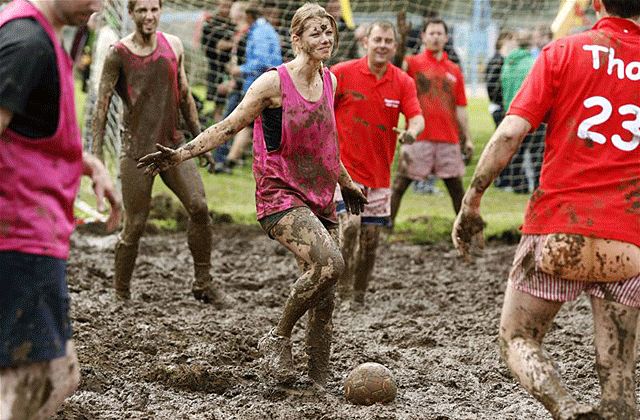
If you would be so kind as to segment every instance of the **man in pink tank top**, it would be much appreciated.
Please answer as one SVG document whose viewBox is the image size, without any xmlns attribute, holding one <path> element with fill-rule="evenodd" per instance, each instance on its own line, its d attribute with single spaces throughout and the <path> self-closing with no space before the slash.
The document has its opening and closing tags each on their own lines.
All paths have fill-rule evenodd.
<svg viewBox="0 0 640 420">
<path fill-rule="evenodd" d="M 291 251 L 296 257 L 301 273 L 292 287 L 276 325 L 257 343 L 262 356 L 263 375 L 267 381 L 288 382 L 297 378 L 292 359 L 291 333 L 294 326 L 304 314 L 308 314 L 306 345 L 308 357 L 308 377 L 316 384 L 323 386 L 330 376 L 329 365 L 335 285 L 344 268 L 344 261 L 337 245 L 336 212 L 332 196 L 338 183 L 348 211 L 358 214 L 366 203 L 366 198 L 355 184 L 340 161 L 333 107 L 336 79 L 323 64 L 331 55 L 337 39 L 336 21 L 318 4 L 307 3 L 297 10 L 292 20 L 290 32 L 296 58 L 272 71 L 267 71 L 256 79 L 235 111 L 222 121 L 206 130 L 190 143 L 176 150 L 159 144 L 159 151 L 141 158 L 138 166 L 146 168 L 147 173 L 155 174 L 214 148 L 255 120 L 254 139 L 254 174 L 256 181 L 256 203 L 258 220 L 267 234 Z"/>
<path fill-rule="evenodd" d="M 100 0 L 43 0 L 37 1 L 15 0 L 0 13 L 0 147 L 0 294 L 0 419 L 30 418 L 43 419 L 53 415 L 64 399 L 75 391 L 79 381 L 79 366 L 71 335 L 69 312 L 69 296 L 65 275 L 70 236 L 74 226 L 73 203 L 78 190 L 81 174 L 91 176 L 100 208 L 105 195 L 113 208 L 107 224 L 112 231 L 119 222 L 121 203 L 104 167 L 96 158 L 83 152 L 75 114 L 72 69 L 72 61 L 61 45 L 63 25 L 85 25 L 91 13 L 100 9 Z"/>
<path fill-rule="evenodd" d="M 115 89 L 124 102 L 124 131 L 120 166 L 123 198 L 126 217 L 123 230 L 116 245 L 114 285 L 118 296 L 126 299 L 130 297 L 130 284 L 138 249 L 139 240 L 144 230 L 150 207 L 151 192 L 154 178 L 146 177 L 136 166 L 137 159 L 154 150 L 155 142 L 170 147 L 178 147 L 184 139 L 178 129 L 180 112 L 184 118 L 193 137 L 201 133 L 195 103 L 191 95 L 183 64 L 184 57 L 182 42 L 175 36 L 156 31 L 160 17 L 162 0 L 138 0 L 128 2 L 130 15 L 135 25 L 135 31 L 112 46 L 105 60 L 93 123 L 94 139 L 94 152 L 101 158 L 109 102 Z M 195 297 L 200 300 L 224 306 L 226 298 L 213 282 L 210 273 L 211 225 L 202 181 L 193 162 L 187 163 L 160 173 L 162 180 L 177 195 L 189 214 L 188 242 L 194 261 L 195 279 L 192 290 Z"/>
</svg>

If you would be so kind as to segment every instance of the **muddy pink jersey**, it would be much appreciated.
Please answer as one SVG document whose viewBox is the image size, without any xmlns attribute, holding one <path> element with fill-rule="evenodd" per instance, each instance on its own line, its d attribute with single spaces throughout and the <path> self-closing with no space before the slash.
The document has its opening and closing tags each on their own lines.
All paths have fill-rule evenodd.
<svg viewBox="0 0 640 420">
<path fill-rule="evenodd" d="M 256 181 L 256 206 L 258 219 L 282 211 L 295 207 L 306 206 L 322 220 L 337 222 L 333 197 L 340 171 L 340 165 L 336 126 L 333 106 L 334 102 L 333 87 L 329 69 L 323 69 L 323 93 L 320 99 L 314 102 L 306 100 L 297 90 L 285 66 L 281 65 L 276 68 L 279 76 L 282 95 L 282 109 L 267 109 L 256 120 L 254 128 L 254 157 L 253 170 Z M 278 122 L 281 115 L 281 124 L 273 125 L 274 120 Z"/>
<path fill-rule="evenodd" d="M 157 32 L 157 48 L 148 56 L 139 56 L 130 51 L 121 41 L 113 45 L 121 60 L 122 72 L 116 86 L 116 90 L 125 103 L 123 152 L 126 156 L 136 159 L 154 151 L 156 142 L 166 146 L 174 146 L 183 140 L 182 135 L 178 130 L 180 97 L 178 84 L 179 70 L 178 59 L 169 42 L 162 32 Z"/>
<path fill-rule="evenodd" d="M 14 19 L 31 18 L 38 22 L 46 32 L 54 47 L 60 84 L 58 128 L 51 137 L 33 139 L 25 137 L 7 128 L 0 136 L 0 251 L 15 251 L 64 259 L 68 257 L 70 235 L 74 227 L 73 212 L 73 203 L 78 190 L 82 171 L 82 144 L 76 120 L 71 59 L 63 49 L 51 25 L 36 7 L 24 0 L 15 0 L 0 13 L 0 27 Z"/>
</svg>

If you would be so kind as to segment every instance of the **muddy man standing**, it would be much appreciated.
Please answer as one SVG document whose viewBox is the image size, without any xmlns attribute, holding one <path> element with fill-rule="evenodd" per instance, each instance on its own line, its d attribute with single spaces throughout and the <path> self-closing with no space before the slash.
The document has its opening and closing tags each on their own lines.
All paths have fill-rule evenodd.
<svg viewBox="0 0 640 420">
<path fill-rule="evenodd" d="M 529 201 L 522 230 L 524 235 L 517 249 L 506 292 L 500 328 L 500 341 L 502 356 L 516 379 L 558 419 L 594 419 L 637 420 L 635 371 L 636 363 L 636 334 L 640 304 L 640 46 L 640 0 L 594 0 L 593 5 L 600 18 L 592 30 L 559 40 L 545 47 L 508 111 L 508 115 L 498 128 L 483 153 L 453 229 L 452 238 L 461 255 L 468 255 L 470 244 L 484 228 L 479 209 L 482 195 L 518 149 L 525 135 L 545 120 L 548 124 L 541 182 Z M 582 291 L 590 296 L 594 322 L 596 365 L 601 391 L 601 401 L 596 408 L 578 402 L 565 386 L 551 359 L 542 349 L 542 341 L 563 303 L 576 299 Z"/>
<path fill-rule="evenodd" d="M 93 122 L 94 140 L 94 153 L 102 159 L 105 128 L 110 100 L 115 89 L 124 102 L 124 133 L 120 166 L 125 217 L 124 228 L 116 244 L 114 285 L 118 296 L 125 299 L 130 297 L 130 283 L 138 251 L 139 240 L 144 230 L 150 207 L 151 194 L 154 177 L 145 176 L 136 166 L 136 159 L 155 150 L 155 144 L 159 143 L 171 147 L 178 147 L 183 141 L 182 135 L 177 129 L 181 112 L 193 137 L 201 133 L 196 107 L 192 97 L 184 69 L 183 44 L 176 36 L 157 31 L 161 12 L 162 0 L 129 0 L 128 9 L 136 30 L 112 46 L 106 58 L 100 84 L 99 95 Z M 194 297 L 205 302 L 225 305 L 226 297 L 213 282 L 210 274 L 211 226 L 203 185 L 194 162 L 190 161 L 160 173 L 162 180 L 177 195 L 189 214 L 188 242 L 194 262 L 195 278 L 192 289 Z"/>
</svg>

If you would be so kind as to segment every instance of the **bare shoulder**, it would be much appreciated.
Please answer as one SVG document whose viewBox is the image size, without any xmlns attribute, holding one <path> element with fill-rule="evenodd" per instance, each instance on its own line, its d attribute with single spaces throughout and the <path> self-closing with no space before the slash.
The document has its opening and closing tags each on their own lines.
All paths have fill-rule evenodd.
<svg viewBox="0 0 640 420">
<path fill-rule="evenodd" d="M 108 50 L 105 56 L 104 63 L 105 66 L 119 66 L 121 63 L 121 57 L 117 50 L 117 49 L 114 43 L 108 47 Z"/>
<path fill-rule="evenodd" d="M 253 82 L 247 93 L 257 99 L 266 104 L 267 109 L 281 106 L 281 96 L 280 79 L 277 71 L 267 71 L 257 78 L 255 82 Z"/>
<path fill-rule="evenodd" d="M 133 43 L 133 33 L 130 34 L 120 39 L 119 42 L 120 42 L 128 48 L 128 49 L 133 51 L 135 47 Z"/>
<path fill-rule="evenodd" d="M 182 42 L 180 38 L 174 35 L 167 33 L 162 32 L 164 33 L 163 34 L 171 46 L 175 53 L 177 57 L 179 57 L 183 55 L 184 49 Z"/>
<path fill-rule="evenodd" d="M 332 85 L 334 93 L 335 93 L 337 87 L 337 83 L 338 83 L 336 75 L 332 72 L 330 70 L 331 81 L 332 79 Z"/>
</svg>

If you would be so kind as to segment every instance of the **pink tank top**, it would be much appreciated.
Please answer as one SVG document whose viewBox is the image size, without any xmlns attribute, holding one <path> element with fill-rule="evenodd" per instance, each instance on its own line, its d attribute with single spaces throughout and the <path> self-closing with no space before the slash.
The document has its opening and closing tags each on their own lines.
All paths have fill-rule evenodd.
<svg viewBox="0 0 640 420">
<path fill-rule="evenodd" d="M 0 251 L 15 251 L 64 259 L 68 257 L 70 235 L 74 226 L 73 205 L 79 186 L 82 169 L 82 144 L 76 119 L 71 59 L 63 49 L 51 25 L 38 9 L 25 0 L 15 0 L 0 13 L 0 27 L 12 20 L 23 18 L 34 18 L 45 30 L 54 47 L 60 84 L 58 128 L 52 136 L 38 139 L 27 138 L 7 128 L 0 136 Z"/>
<path fill-rule="evenodd" d="M 323 94 L 317 102 L 311 102 L 302 97 L 296 88 L 285 66 L 281 65 L 276 68 L 279 76 L 282 95 L 282 122 L 281 141 L 279 147 L 271 152 L 267 150 L 263 128 L 262 116 L 257 118 L 254 127 L 254 157 L 253 170 L 256 181 L 256 198 L 257 218 L 261 219 L 269 215 L 295 207 L 306 206 L 323 221 L 337 222 L 333 197 L 340 171 L 339 153 L 334 112 L 334 99 L 331 75 L 326 67 L 323 71 Z"/>
<path fill-rule="evenodd" d="M 159 143 L 166 146 L 173 146 L 182 142 L 182 134 L 178 131 L 179 117 L 179 97 L 178 78 L 179 70 L 177 57 L 168 41 L 162 32 L 157 32 L 157 45 L 153 53 L 146 56 L 139 56 L 133 53 L 120 41 L 113 45 L 121 60 L 123 71 L 116 86 L 116 90 L 123 100 L 125 105 L 123 120 L 125 129 L 122 150 L 126 156 L 136 159 L 156 150 L 155 144 Z"/>
</svg>

